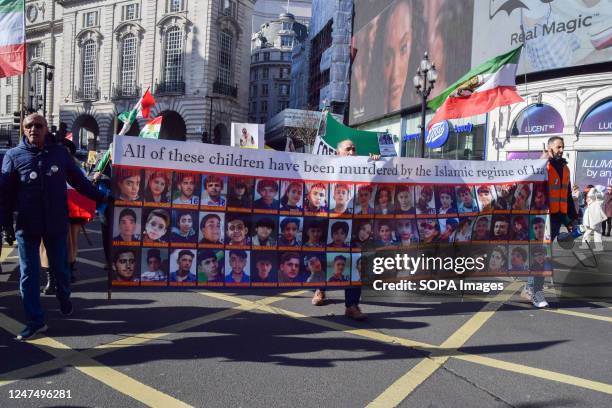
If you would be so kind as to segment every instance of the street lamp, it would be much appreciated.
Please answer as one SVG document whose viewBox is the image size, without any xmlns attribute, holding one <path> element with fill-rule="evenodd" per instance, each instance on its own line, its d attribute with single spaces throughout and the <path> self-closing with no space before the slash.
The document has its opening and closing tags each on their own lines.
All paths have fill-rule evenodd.
<svg viewBox="0 0 612 408">
<path fill-rule="evenodd" d="M 417 93 L 421 98 L 421 121 L 420 130 L 420 157 L 425 158 L 425 127 L 427 103 L 427 99 L 433 88 L 438 75 L 434 64 L 431 63 L 427 52 L 425 52 L 423 58 L 420 63 L 417 73 L 413 78 L 413 83 Z"/>
<path fill-rule="evenodd" d="M 34 87 L 32 86 L 30 86 L 29 95 L 29 110 L 34 111 L 35 111 L 34 104 L 34 95 L 35 97 Z"/>
<path fill-rule="evenodd" d="M 213 131 L 212 126 L 213 105 L 213 100 L 217 99 L 221 99 L 218 97 L 209 95 L 205 95 L 205 99 L 210 99 L 209 123 L 209 129 L 207 137 L 208 141 L 208 143 L 214 143 L 214 140 L 212 132 Z"/>
<path fill-rule="evenodd" d="M 47 81 L 53 81 L 54 66 L 41 61 L 37 61 L 33 64 L 41 66 L 44 68 L 43 80 L 44 84 L 43 91 L 43 99 L 42 103 L 43 111 L 43 115 L 46 120 L 47 100 Z"/>
</svg>

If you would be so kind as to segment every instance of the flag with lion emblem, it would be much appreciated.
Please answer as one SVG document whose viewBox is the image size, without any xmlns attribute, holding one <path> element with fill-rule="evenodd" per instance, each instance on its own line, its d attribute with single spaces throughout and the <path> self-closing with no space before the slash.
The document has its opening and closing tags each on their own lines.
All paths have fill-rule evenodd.
<svg viewBox="0 0 612 408">
<path fill-rule="evenodd" d="M 504 106 L 523 101 L 516 91 L 516 84 L 515 80 L 518 63 L 522 46 L 504 54 L 500 55 L 480 65 L 469 72 L 435 98 L 428 103 L 429 108 L 437 112 L 429 123 L 429 127 L 438 122 L 449 119 L 469 117 L 485 113 L 490 111 L 497 107 Z"/>
</svg>

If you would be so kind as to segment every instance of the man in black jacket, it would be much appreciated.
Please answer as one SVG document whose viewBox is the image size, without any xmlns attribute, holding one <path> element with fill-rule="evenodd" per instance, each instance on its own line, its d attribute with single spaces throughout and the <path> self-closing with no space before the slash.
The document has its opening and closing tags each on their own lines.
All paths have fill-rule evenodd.
<svg viewBox="0 0 612 408">
<path fill-rule="evenodd" d="M 48 138 L 48 127 L 44 116 L 35 113 L 27 116 L 23 122 L 24 138 L 18 146 L 8 151 L 3 160 L 0 176 L 0 226 L 7 240 L 16 239 L 19 247 L 20 267 L 20 289 L 27 320 L 26 326 L 18 336 L 16 340 L 26 340 L 47 329 L 44 312 L 40 302 L 39 284 L 40 266 L 39 247 L 42 240 L 45 246 L 49 260 L 50 271 L 55 277 L 57 284 L 57 296 L 62 314 L 71 315 L 73 308 L 70 299 L 70 271 L 68 266 L 67 241 L 68 216 L 67 201 L 67 182 L 83 195 L 98 202 L 108 201 L 108 197 L 99 192 L 85 177 L 65 148 L 51 143 Z M 16 234 L 13 230 L 13 212 L 17 212 L 16 227 Z"/>
</svg>

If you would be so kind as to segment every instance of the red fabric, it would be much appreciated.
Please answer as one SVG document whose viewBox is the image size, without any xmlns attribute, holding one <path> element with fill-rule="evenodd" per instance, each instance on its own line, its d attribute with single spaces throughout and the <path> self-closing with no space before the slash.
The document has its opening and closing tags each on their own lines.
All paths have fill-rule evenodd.
<svg viewBox="0 0 612 408">
<path fill-rule="evenodd" d="M 15 45 L 0 46 L 0 78 L 23 74 L 26 66 L 25 61 L 25 44 L 13 44 Z"/>
<path fill-rule="evenodd" d="M 83 219 L 87 222 L 91 221 L 94 218 L 96 206 L 95 202 L 87 198 L 80 194 L 76 190 L 68 188 L 68 214 L 69 218 L 78 218 Z"/>
<path fill-rule="evenodd" d="M 141 109 L 143 118 L 148 118 L 150 114 L 150 109 L 154 106 L 156 102 L 154 98 L 147 88 L 147 90 L 145 93 L 142 98 L 141 105 Z"/>
<path fill-rule="evenodd" d="M 502 86 L 485 91 L 473 93 L 472 95 L 461 97 L 449 97 L 439 108 L 430 122 L 429 127 L 438 122 L 450 119 L 469 117 L 485 113 L 490 111 L 497 107 L 504 106 L 523 101 L 516 91 L 515 86 Z"/>
</svg>

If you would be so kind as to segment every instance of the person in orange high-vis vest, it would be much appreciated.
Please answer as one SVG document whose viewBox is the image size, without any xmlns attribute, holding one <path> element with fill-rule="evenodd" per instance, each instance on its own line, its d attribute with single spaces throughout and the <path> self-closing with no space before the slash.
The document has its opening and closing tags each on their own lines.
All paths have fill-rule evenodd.
<svg viewBox="0 0 612 408">
<path fill-rule="evenodd" d="M 556 238 L 560 231 L 561 225 L 565 225 L 571 232 L 572 227 L 571 222 L 577 218 L 576 208 L 573 203 L 572 190 L 570 180 L 570 171 L 567 165 L 567 161 L 563 158 L 564 144 L 563 138 L 558 136 L 554 136 L 548 139 L 547 148 L 543 153 L 542 158 L 549 159 L 547 164 L 550 222 L 550 237 L 552 242 Z M 521 295 L 530 300 L 534 306 L 540 308 L 547 307 L 548 303 L 545 298 L 543 292 L 544 277 L 529 277 L 526 285 Z"/>
</svg>

